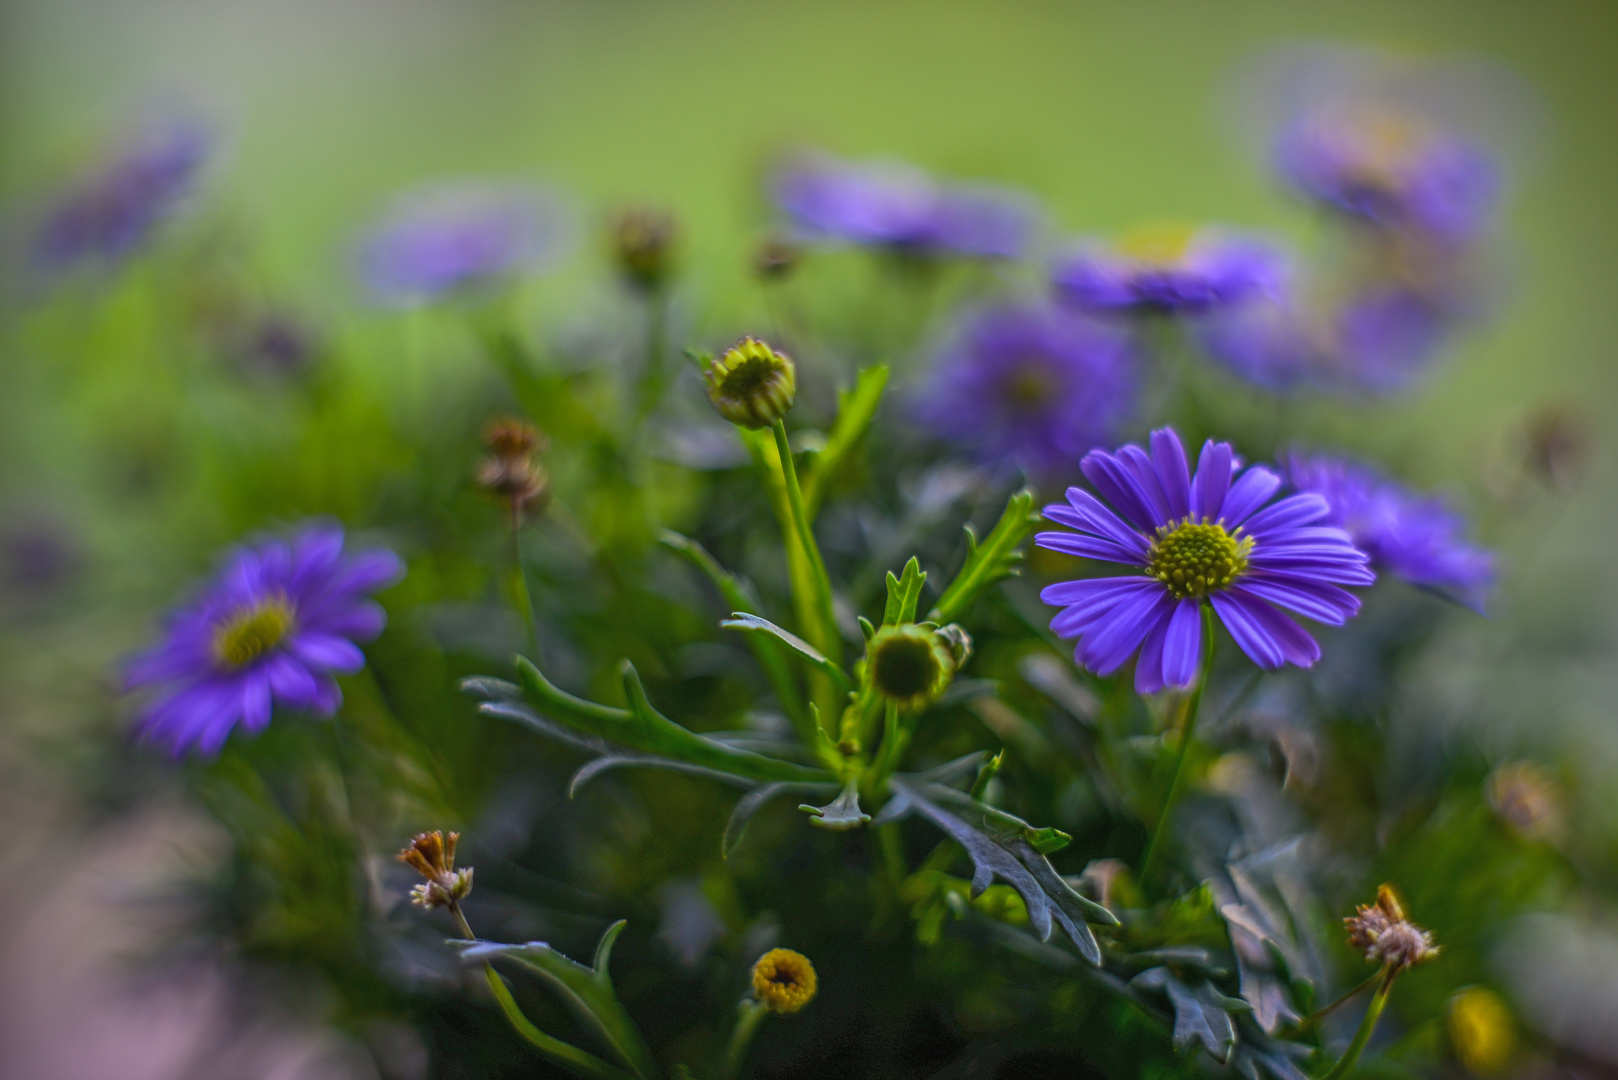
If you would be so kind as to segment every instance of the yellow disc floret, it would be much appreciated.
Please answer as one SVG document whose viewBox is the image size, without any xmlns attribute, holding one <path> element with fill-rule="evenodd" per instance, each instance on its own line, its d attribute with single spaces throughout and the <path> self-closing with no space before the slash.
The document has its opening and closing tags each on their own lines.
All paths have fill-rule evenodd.
<svg viewBox="0 0 1618 1080">
<path fill-rule="evenodd" d="M 1147 572 L 1165 585 L 1177 599 L 1203 599 L 1212 591 L 1226 587 L 1246 569 L 1253 542 L 1252 537 L 1240 537 L 1241 529 L 1229 532 L 1219 523 L 1187 517 L 1179 523 L 1157 528 L 1158 536 L 1150 551 Z"/>
<path fill-rule="evenodd" d="M 766 953 L 755 963 L 752 974 L 752 986 L 756 999 L 773 1012 L 787 1014 L 797 1012 L 812 1000 L 817 990 L 817 977 L 813 966 L 807 957 L 792 950 L 777 948 Z"/>
<path fill-rule="evenodd" d="M 278 645 L 291 630 L 294 619 L 293 607 L 285 597 L 275 596 L 236 611 L 215 630 L 213 640 L 214 655 L 221 663 L 233 668 L 242 667 Z"/>
</svg>

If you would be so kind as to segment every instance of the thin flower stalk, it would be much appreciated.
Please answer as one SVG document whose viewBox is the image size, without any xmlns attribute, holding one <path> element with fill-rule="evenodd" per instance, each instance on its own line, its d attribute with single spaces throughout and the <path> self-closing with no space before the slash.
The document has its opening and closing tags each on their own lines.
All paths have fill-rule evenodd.
<svg viewBox="0 0 1618 1080">
<path fill-rule="evenodd" d="M 1211 669 L 1214 649 L 1214 618 L 1212 606 L 1203 603 L 1201 613 L 1203 628 L 1203 660 L 1197 683 L 1186 702 L 1182 721 L 1178 748 L 1167 794 L 1143 855 L 1141 867 L 1141 880 L 1144 885 L 1151 873 L 1162 836 L 1172 815 L 1182 776 Z"/>
</svg>

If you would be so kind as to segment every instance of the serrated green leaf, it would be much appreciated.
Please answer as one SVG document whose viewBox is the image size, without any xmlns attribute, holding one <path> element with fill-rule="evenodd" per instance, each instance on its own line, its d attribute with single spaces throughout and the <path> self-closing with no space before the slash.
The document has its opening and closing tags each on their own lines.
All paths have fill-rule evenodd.
<svg viewBox="0 0 1618 1080">
<path fill-rule="evenodd" d="M 627 923 L 621 919 L 607 929 L 596 949 L 593 966 L 588 967 L 570 959 L 544 942 L 531 942 L 519 945 L 482 942 L 466 943 L 462 955 L 469 960 L 512 959 L 541 976 L 578 1017 L 598 1035 L 617 1058 L 644 1080 L 650 1080 L 657 1075 L 656 1065 L 637 1028 L 617 998 L 608 969 L 613 944 Z"/>
<path fill-rule="evenodd" d="M 546 721 L 592 735 L 627 748 L 756 781 L 824 782 L 835 778 L 827 771 L 725 745 L 688 730 L 658 713 L 648 701 L 635 669 L 627 660 L 620 666 L 630 710 L 603 705 L 570 695 L 551 684 L 530 661 L 518 657 L 517 665 L 521 684 L 529 703 Z"/>
<path fill-rule="evenodd" d="M 1158 990 L 1167 996 L 1174 1010 L 1175 1018 L 1172 1040 L 1176 1050 L 1185 1051 L 1198 1043 L 1222 1063 L 1228 1061 L 1237 1041 L 1237 1034 L 1230 1013 L 1248 1011 L 1247 1002 L 1221 994 L 1212 984 L 1203 981 L 1192 987 L 1181 981 L 1167 967 L 1156 967 L 1143 972 L 1131 981 L 1130 986 L 1140 989 Z"/>
<path fill-rule="evenodd" d="M 1033 512 L 1034 492 L 1026 488 L 1011 496 L 1001 517 L 987 538 L 979 544 L 969 530 L 968 539 L 969 554 L 959 573 L 945 590 L 928 616 L 928 620 L 943 624 L 959 620 L 985 589 L 1008 576 L 1016 574 L 1023 556 L 1020 547 L 1039 517 Z"/>
<path fill-rule="evenodd" d="M 803 480 L 803 491 L 806 513 L 812 521 L 824 499 L 830 484 L 869 428 L 879 405 L 889 377 L 887 365 L 877 365 L 859 371 L 853 389 L 839 392 L 839 411 L 824 446 L 813 458 Z"/>
<path fill-rule="evenodd" d="M 882 625 L 887 626 L 914 622 L 920 594 L 927 576 L 920 568 L 918 559 L 913 555 L 903 568 L 902 576 L 896 577 L 891 571 L 886 574 L 887 598 Z"/>
<path fill-rule="evenodd" d="M 857 784 L 849 780 L 835 800 L 824 806 L 815 806 L 811 804 L 801 804 L 798 809 L 811 815 L 811 824 L 833 831 L 846 831 L 861 827 L 871 820 L 870 815 L 863 812 L 859 802 Z"/>
<path fill-rule="evenodd" d="M 773 623 L 756 615 L 739 611 L 733 613 L 733 617 L 720 623 L 722 628 L 769 636 L 779 641 L 809 663 L 812 667 L 828 675 L 846 692 L 854 690 L 854 684 L 846 673 L 807 642 Z"/>
</svg>

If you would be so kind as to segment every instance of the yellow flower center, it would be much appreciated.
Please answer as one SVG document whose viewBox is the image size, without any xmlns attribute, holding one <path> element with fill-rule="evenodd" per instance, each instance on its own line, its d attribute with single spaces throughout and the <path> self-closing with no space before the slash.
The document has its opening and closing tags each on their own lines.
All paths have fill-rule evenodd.
<svg viewBox="0 0 1618 1080">
<path fill-rule="evenodd" d="M 214 631 L 213 653 L 225 665 L 235 668 L 245 665 L 279 644 L 292 628 L 294 612 L 290 603 L 284 596 L 276 596 L 262 601 L 255 605 L 237 610 Z"/>
<path fill-rule="evenodd" d="M 808 958 L 795 951 L 777 948 L 765 953 L 755 964 L 752 975 L 752 984 L 756 998 L 772 1011 L 785 1014 L 797 1012 L 813 998 L 817 991 L 817 975 Z"/>
<path fill-rule="evenodd" d="M 1197 231 L 1190 225 L 1174 223 L 1163 223 L 1133 229 L 1119 238 L 1116 245 L 1118 252 L 1139 262 L 1155 266 L 1173 266 L 1184 258 Z"/>
<path fill-rule="evenodd" d="M 1205 521 L 1198 522 L 1189 516 L 1176 525 L 1158 527 L 1158 539 L 1151 546 L 1147 573 L 1162 582 L 1176 599 L 1204 599 L 1210 591 L 1226 587 L 1246 568 L 1253 545 L 1252 537 L 1239 537 L 1240 527 L 1233 533 L 1227 532 L 1222 524 Z"/>
</svg>

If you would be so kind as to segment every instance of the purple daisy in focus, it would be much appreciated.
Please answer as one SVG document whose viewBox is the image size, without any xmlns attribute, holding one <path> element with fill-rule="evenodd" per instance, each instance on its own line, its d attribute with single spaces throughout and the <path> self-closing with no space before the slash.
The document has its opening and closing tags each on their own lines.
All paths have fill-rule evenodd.
<svg viewBox="0 0 1618 1080">
<path fill-rule="evenodd" d="M 1331 509 L 1326 521 L 1347 531 L 1356 545 L 1370 555 L 1373 565 L 1419 587 L 1430 589 L 1482 614 L 1488 591 L 1497 577 L 1493 553 L 1464 541 L 1465 521 L 1438 497 L 1418 495 L 1366 466 L 1327 456 L 1292 454 L 1285 469 L 1290 483 L 1301 491 L 1319 494 Z"/>
<path fill-rule="evenodd" d="M 1146 230 L 1124 238 L 1115 246 L 1090 244 L 1056 260 L 1050 276 L 1058 298 L 1072 306 L 1093 313 L 1130 313 L 1135 312 L 1200 313 L 1279 292 L 1288 260 L 1280 247 L 1257 239 L 1211 230 L 1176 228 Z"/>
<path fill-rule="evenodd" d="M 92 169 L 66 185 L 42 213 L 28 240 L 28 258 L 35 271 L 55 277 L 87 265 L 112 265 L 141 250 L 159 224 L 176 213 L 193 190 L 215 140 L 213 131 L 197 120 L 170 116 L 137 127 L 117 150 Z"/>
<path fill-rule="evenodd" d="M 434 187 L 400 197 L 374 224 L 360 243 L 357 260 L 360 279 L 379 301 L 396 306 L 411 306 L 433 301 L 450 294 L 492 285 L 557 260 L 571 248 L 576 230 L 560 197 L 544 189 L 525 186 L 462 182 Z"/>
<path fill-rule="evenodd" d="M 946 341 L 917 408 L 918 418 L 941 436 L 989 461 L 1012 460 L 1030 471 L 1048 472 L 1076 460 L 1087 451 L 1113 439 L 1117 425 L 1134 410 L 1137 385 L 1135 351 L 1125 335 L 1047 304 L 1008 302 L 976 311 L 963 318 Z"/>
<path fill-rule="evenodd" d="M 885 248 L 922 258 L 952 255 L 1013 258 L 1021 255 L 1033 237 L 1039 216 L 1031 200 L 1019 192 L 991 185 L 944 183 L 913 167 L 889 161 L 849 162 L 818 154 L 796 157 L 777 171 L 771 183 L 773 201 L 807 237 Z"/>
<path fill-rule="evenodd" d="M 331 716 L 342 700 L 334 675 L 358 672 L 366 661 L 355 641 L 372 639 L 385 625 L 385 613 L 368 595 L 400 578 L 404 569 L 399 557 L 385 549 L 344 556 L 344 533 L 338 525 L 320 524 L 307 527 L 288 543 L 272 540 L 234 550 L 220 574 L 195 602 L 173 614 L 165 642 L 133 658 L 124 673 L 127 687 L 159 687 L 159 697 L 144 711 L 138 726 L 141 736 L 168 745 L 176 755 L 192 750 L 215 755 L 238 723 L 254 734 L 268 725 L 274 705 Z"/>
<path fill-rule="evenodd" d="M 1489 223 L 1503 187 L 1500 172 L 1494 158 L 1481 146 L 1456 135 L 1431 128 L 1415 116 L 1382 110 L 1337 108 L 1307 113 L 1296 118 L 1281 131 L 1275 147 L 1276 166 L 1283 179 L 1299 193 L 1345 213 L 1388 227 L 1414 230 L 1444 241 L 1465 242 L 1480 234 Z"/>
<path fill-rule="evenodd" d="M 1293 495 L 1266 506 L 1282 485 L 1281 477 L 1266 467 L 1241 468 L 1229 443 L 1207 441 L 1193 476 L 1179 437 L 1171 428 L 1152 432 L 1149 452 L 1131 443 L 1112 453 L 1093 451 L 1082 460 L 1081 471 L 1117 512 L 1080 488 L 1067 489 L 1068 504 L 1045 507 L 1044 517 L 1078 532 L 1039 532 L 1035 543 L 1053 551 L 1137 567 L 1142 573 L 1056 583 L 1041 592 L 1043 601 L 1063 608 L 1050 625 L 1060 638 L 1078 638 L 1075 660 L 1100 675 L 1111 674 L 1139 651 L 1134 685 L 1142 693 L 1193 685 L 1203 658 L 1201 609 L 1208 604 L 1239 646 L 1260 667 L 1273 670 L 1289 663 L 1308 668 L 1322 655 L 1315 639 L 1280 608 L 1335 626 L 1358 612 L 1360 600 L 1341 586 L 1370 584 L 1375 580 L 1367 559 L 1344 530 L 1322 524 L 1331 511 L 1324 497 L 1311 493 Z"/>
</svg>

